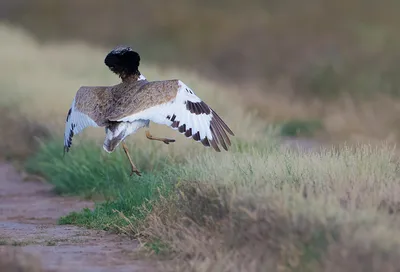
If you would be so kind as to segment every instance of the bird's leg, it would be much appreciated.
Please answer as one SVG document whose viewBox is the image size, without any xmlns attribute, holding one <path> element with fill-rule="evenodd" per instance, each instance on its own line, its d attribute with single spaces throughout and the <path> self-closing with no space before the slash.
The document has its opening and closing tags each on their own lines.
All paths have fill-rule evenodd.
<svg viewBox="0 0 400 272">
<path fill-rule="evenodd" d="M 152 136 L 148 130 L 146 132 L 146 137 L 150 140 L 155 140 L 164 142 L 165 144 L 169 144 L 171 142 L 175 142 L 175 139 L 163 138 L 156 137 Z"/>
<path fill-rule="evenodd" d="M 130 175 L 131 175 L 132 177 L 133 173 L 135 173 L 139 176 L 141 176 L 141 174 L 134 164 L 129 154 L 129 151 L 127 147 L 124 142 L 122 142 L 122 146 L 125 153 L 126 154 L 131 165 L 132 171 Z"/>
</svg>

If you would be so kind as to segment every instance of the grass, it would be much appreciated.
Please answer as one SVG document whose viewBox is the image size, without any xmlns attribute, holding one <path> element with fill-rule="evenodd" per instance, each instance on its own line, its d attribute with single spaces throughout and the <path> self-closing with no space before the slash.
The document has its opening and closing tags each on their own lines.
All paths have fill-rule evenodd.
<svg viewBox="0 0 400 272">
<path fill-rule="evenodd" d="M 54 154 L 58 152 L 53 143 L 44 144 L 30 165 L 30 169 L 44 174 L 63 193 L 78 193 L 59 184 L 74 182 L 84 196 L 88 192 L 103 195 L 108 201 L 98 203 L 93 211 L 88 209 L 70 214 L 60 219 L 60 224 L 72 224 L 121 232 L 141 241 L 147 251 L 159 256 L 172 256 L 174 261 L 160 264 L 163 271 L 251 271 L 258 271 L 262 268 L 286 271 L 325 271 L 331 269 L 343 271 L 374 271 L 378 263 L 388 271 L 397 267 L 400 254 L 400 243 L 398 230 L 400 221 L 397 215 L 400 162 L 393 147 L 386 145 L 376 146 L 360 145 L 352 147 L 343 146 L 338 149 L 325 149 L 320 152 L 308 152 L 283 149 L 270 140 L 262 140 L 252 144 L 234 144 L 230 153 L 225 153 L 223 161 L 213 151 L 183 155 L 174 163 L 149 163 L 164 166 L 156 169 L 145 169 L 143 177 L 128 178 L 122 152 L 116 153 L 109 163 L 99 162 L 99 154 L 87 139 L 76 146 L 76 159 L 83 158 L 77 164 L 70 164 Z M 115 175 L 119 178 L 107 179 L 102 173 L 118 167 Z M 84 170 L 86 165 L 100 165 L 95 173 Z M 160 154 L 156 158 L 162 158 L 163 151 L 156 149 Z M 152 151 L 151 147 L 142 147 L 148 152 Z M 92 186 L 95 179 L 98 183 Z"/>
<path fill-rule="evenodd" d="M 392 117 L 384 122 L 382 116 L 390 116 L 397 110 L 386 106 L 396 104 L 395 100 L 367 102 L 372 104 L 355 105 L 352 100 L 344 100 L 344 109 L 334 104 L 320 104 L 314 101 L 307 107 L 307 112 L 294 100 L 273 95 L 268 102 L 249 91 L 242 99 L 233 88 L 208 82 L 198 76 L 177 70 L 163 71 L 157 67 L 143 65 L 142 72 L 150 79 L 181 77 L 226 120 L 236 134 L 230 152 L 215 153 L 165 127 L 151 126 L 152 134 L 174 138 L 178 141 L 169 145 L 146 140 L 141 131 L 128 139 L 130 152 L 143 177 L 129 176 L 129 165 L 121 148 L 112 154 L 106 154 L 101 147 L 105 131 L 92 129 L 75 137 L 71 151 L 63 157 L 61 136 L 67 110 L 74 93 L 80 85 L 114 84 L 117 80 L 105 67 L 98 65 L 104 57 L 105 50 L 79 44 L 67 45 L 41 45 L 22 32 L 3 26 L 0 30 L 0 35 L 6 42 L 0 57 L 9 69 L 0 76 L 3 97 L 23 97 L 19 103 L 22 116 L 29 116 L 29 123 L 47 127 L 52 137 L 44 137 L 25 148 L 30 154 L 25 166 L 29 172 L 44 176 L 54 187 L 56 192 L 63 195 L 77 195 L 98 200 L 94 210 L 85 209 L 60 218 L 59 224 L 72 224 L 99 229 L 112 230 L 139 240 L 148 253 L 169 258 L 172 262 L 160 263 L 162 271 L 392 271 L 400 265 L 399 201 L 400 181 L 398 152 L 391 144 L 372 144 L 344 145 L 315 152 L 286 149 L 277 144 L 274 137 L 278 134 L 295 135 L 299 130 L 316 134 L 319 124 L 302 120 L 314 120 L 309 111 L 324 112 L 318 116 L 324 131 L 329 134 L 349 128 L 348 135 L 359 134 L 367 137 L 374 134 L 396 139 L 396 131 L 384 129 L 396 123 Z M 272 112 L 287 123 L 277 131 L 266 124 L 270 120 L 257 118 L 256 113 L 247 113 L 246 108 L 250 104 L 262 111 L 258 117 Z M 15 121 L 1 125 L 15 126 L 19 132 L 25 123 Z M 291 122 L 283 118 L 288 111 L 300 121 Z M 5 143 L 15 147 L 15 137 L 7 137 Z"/>
<path fill-rule="evenodd" d="M 151 151 L 146 153 L 143 148 L 136 148 L 130 145 L 133 160 L 137 162 L 137 167 L 144 173 L 140 179 L 136 175 L 130 176 L 130 166 L 122 149 L 119 149 L 111 155 L 105 154 L 100 146 L 93 141 L 87 141 L 79 145 L 74 146 L 72 150 L 63 157 L 62 145 L 63 140 L 58 138 L 50 142 L 42 144 L 36 155 L 29 159 L 26 164 L 26 169 L 36 174 L 41 174 L 48 178 L 50 178 L 56 192 L 65 195 L 78 195 L 86 197 L 91 197 L 96 194 L 110 192 L 110 197 L 124 191 L 133 184 L 137 186 L 149 187 L 156 183 L 154 173 L 164 168 L 167 162 L 173 163 L 174 159 L 166 156 L 160 152 L 155 148 Z M 148 182 L 139 182 L 145 180 Z"/>
<path fill-rule="evenodd" d="M 393 269 L 398 265 L 397 259 L 400 253 L 400 241 L 393 238 L 398 236 L 399 219 L 390 212 L 388 207 L 382 208 L 382 203 L 397 206 L 398 200 L 399 162 L 389 147 L 372 148 L 366 145 L 353 148 L 344 147 L 338 151 L 326 150 L 321 153 L 302 153 L 271 148 L 267 151 L 249 150 L 245 152 L 230 153 L 223 162 L 218 163 L 207 155 L 190 158 L 185 166 L 177 171 L 186 182 L 180 184 L 180 196 L 172 195 L 161 199 L 146 219 L 140 232 L 134 226 L 130 230 L 134 237 L 143 236 L 145 240 L 164 241 L 175 255 L 178 267 L 169 267 L 170 271 L 257 271 L 264 269 L 291 271 L 328 271 L 333 268 L 338 271 L 376 271 L 377 264 Z"/>
<path fill-rule="evenodd" d="M 149 142 L 151 149 L 139 148 L 132 148 L 132 158 L 142 173 L 141 178 L 135 175 L 130 176 L 130 167 L 123 151 L 119 150 L 110 155 L 103 153 L 101 148 L 92 141 L 88 140 L 76 146 L 64 157 L 60 153 L 60 144 L 62 140 L 58 139 L 53 141 L 42 144 L 36 155 L 26 162 L 26 168 L 29 172 L 42 175 L 54 185 L 54 191 L 62 195 L 77 195 L 87 198 L 99 198 L 105 201 L 95 207 L 97 208 L 93 211 L 86 209 L 79 213 L 75 212 L 59 219 L 59 224 L 72 224 L 100 229 L 115 229 L 114 226 L 126 223 L 114 210 L 129 214 L 131 218 L 141 218 L 145 216 L 142 212 L 142 206 L 153 200 L 161 192 L 169 190 L 169 177 L 161 178 L 159 176 L 167 166 L 167 163 L 178 163 L 155 146 Z"/>
</svg>

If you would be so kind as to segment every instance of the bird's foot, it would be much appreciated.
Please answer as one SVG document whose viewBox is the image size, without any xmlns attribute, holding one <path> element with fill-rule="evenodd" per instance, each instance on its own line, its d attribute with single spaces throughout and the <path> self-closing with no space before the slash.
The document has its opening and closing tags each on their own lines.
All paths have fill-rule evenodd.
<svg viewBox="0 0 400 272">
<path fill-rule="evenodd" d="M 124 142 L 122 143 L 123 149 L 128 159 L 132 170 L 131 171 L 130 177 L 131 175 L 132 177 L 133 173 L 136 173 L 136 175 L 141 176 L 141 174 L 138 169 L 137 169 L 130 156 L 129 153 L 128 149 Z"/>
<path fill-rule="evenodd" d="M 141 176 L 141 173 L 137 168 L 133 167 L 132 168 L 130 176 L 132 176 L 135 172 L 136 175 Z"/>
<path fill-rule="evenodd" d="M 148 130 L 146 132 L 146 137 L 150 140 L 162 141 L 163 142 L 166 144 L 168 144 L 176 141 L 175 140 L 175 139 L 164 138 L 156 137 L 152 136 Z"/>
<path fill-rule="evenodd" d="M 166 144 L 168 144 L 176 141 L 174 140 L 176 139 L 172 139 L 164 138 L 160 140 L 162 141 Z"/>
</svg>

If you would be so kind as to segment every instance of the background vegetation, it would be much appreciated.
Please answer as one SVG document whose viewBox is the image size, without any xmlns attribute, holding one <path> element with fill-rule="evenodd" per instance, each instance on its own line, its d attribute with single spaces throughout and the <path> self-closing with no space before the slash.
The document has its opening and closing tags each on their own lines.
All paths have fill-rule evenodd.
<svg viewBox="0 0 400 272">
<path fill-rule="evenodd" d="M 398 117 L 400 108 L 397 98 L 399 91 L 399 81 L 398 72 L 400 36 L 398 32 L 400 21 L 397 12 L 400 6 L 396 0 L 373 1 L 355 0 L 350 1 L 310 0 L 303 1 L 283 0 L 250 0 L 246 2 L 233 0 L 205 1 L 187 0 L 160 1 L 92 0 L 83 1 L 5 0 L 0 3 L 0 20 L 29 29 L 40 45 L 52 40 L 64 43 L 87 42 L 93 47 L 111 48 L 120 43 L 130 44 L 142 54 L 142 64 L 154 64 L 161 69 L 176 69 L 193 71 L 209 80 L 222 82 L 228 90 L 232 84 L 245 98 L 245 106 L 270 123 L 284 123 L 295 118 L 304 123 L 318 119 L 322 126 L 314 131 L 313 135 L 329 141 L 357 140 L 398 142 L 400 138 Z M 100 55 L 89 67 L 96 69 L 102 65 Z M 90 70 L 78 68 L 88 78 Z M 82 65 L 83 59 L 77 65 Z"/>
<path fill-rule="evenodd" d="M 397 95 L 400 83 L 397 76 L 399 58 L 398 49 L 400 42 L 398 9 L 400 2 L 392 0 L 374 1 L 354 0 L 350 1 L 310 0 L 303 1 L 283 0 L 250 0 L 246 2 L 235 0 L 203 1 L 193 0 L 175 0 L 167 2 L 161 0 L 143 1 L 118 0 L 114 1 L 94 0 L 49 1 L 45 0 L 24 1 L 4 0 L 0 5 L 0 17 L 28 28 L 42 41 L 78 39 L 101 45 L 112 46 L 119 43 L 132 44 L 143 56 L 144 60 L 166 65 L 171 65 L 194 69 L 208 76 L 230 82 L 260 85 L 264 91 L 271 91 L 264 84 L 273 84 L 283 80 L 290 81 L 290 89 L 299 97 L 306 95 L 335 96 L 342 91 L 362 95 L 380 92 Z"/>
<path fill-rule="evenodd" d="M 94 199 L 98 202 L 94 210 L 85 210 L 60 218 L 59 223 L 111 230 L 140 240 L 147 252 L 172 261 L 159 263 L 163 271 L 257 271 L 268 268 L 273 271 L 396 271 L 400 254 L 399 227 L 399 165 L 398 150 L 393 144 L 399 142 L 399 84 L 397 70 L 400 19 L 396 16 L 399 5 L 397 1 L 266 1 L 171 1 L 167 4 L 162 1 L 54 1 L 36 0 L 32 1 L 1 1 L 0 6 L 0 38 L 1 42 L 0 59 L 4 69 L 0 75 L 1 108 L 0 135 L 1 158 L 22 160 L 28 172 L 44 175 L 59 194 L 71 194 Z M 151 125 L 152 134 L 176 138 L 176 143 L 168 145 L 147 141 L 142 131 L 130 137 L 129 144 L 134 161 L 143 173 L 142 177 L 129 177 L 129 166 L 121 149 L 110 155 L 102 152 L 103 131 L 90 128 L 76 138 L 71 153 L 62 158 L 62 135 L 66 112 L 77 89 L 82 85 L 111 85 L 119 81 L 103 64 L 104 55 L 118 43 L 131 44 L 142 54 L 141 71 L 149 80 L 180 78 L 223 117 L 235 132 L 232 149 L 228 152 L 215 153 L 165 127 Z M 278 144 L 281 137 L 297 138 L 296 143 L 313 147 L 324 144 L 322 151 L 292 150 Z M 304 143 L 299 137 L 312 139 Z"/>
</svg>

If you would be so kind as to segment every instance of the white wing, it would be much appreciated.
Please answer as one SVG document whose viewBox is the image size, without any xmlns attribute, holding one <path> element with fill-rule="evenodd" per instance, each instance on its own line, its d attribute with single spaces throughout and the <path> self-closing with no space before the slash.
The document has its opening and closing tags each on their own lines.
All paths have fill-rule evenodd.
<svg viewBox="0 0 400 272">
<path fill-rule="evenodd" d="M 167 125 L 183 134 L 188 138 L 192 138 L 196 141 L 200 141 L 205 146 L 212 146 L 216 151 L 220 151 L 218 145 L 220 145 L 226 150 L 228 150 L 227 146 L 232 144 L 226 132 L 234 136 L 234 134 L 221 118 L 187 86 L 181 81 L 179 81 L 177 94 L 175 98 L 169 102 L 151 107 L 145 110 L 123 118 L 117 121 L 132 122 L 138 120 L 150 120 L 156 123 Z"/>
<path fill-rule="evenodd" d="M 64 136 L 64 153 L 69 151 L 70 148 L 72 144 L 72 140 L 73 136 L 79 133 L 84 129 L 89 126 L 98 127 L 98 126 L 95 121 L 88 116 L 88 115 L 81 112 L 76 108 L 75 104 L 76 96 L 74 97 L 71 107 L 68 112 L 67 116 L 66 121 Z"/>
</svg>

